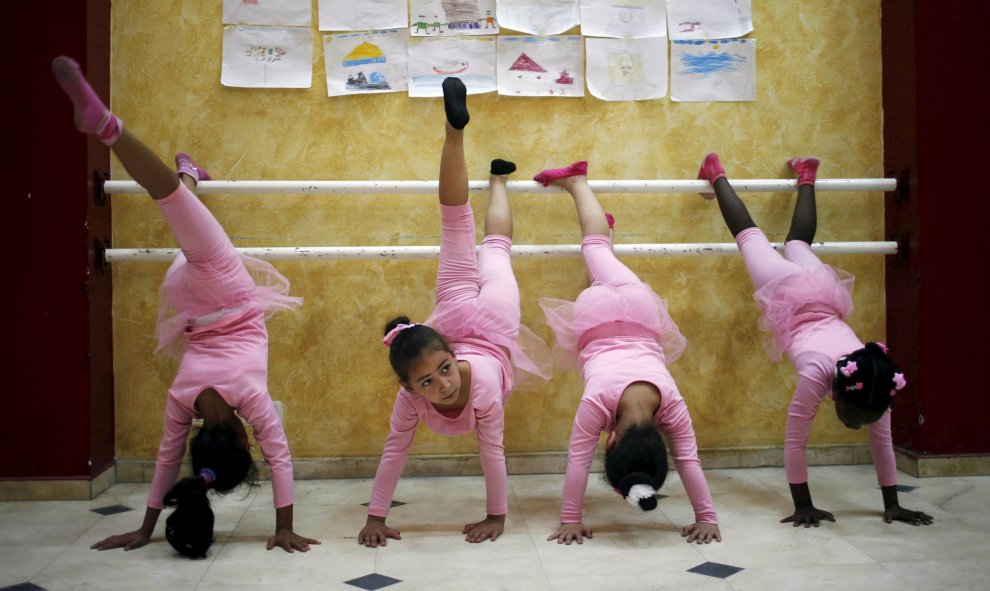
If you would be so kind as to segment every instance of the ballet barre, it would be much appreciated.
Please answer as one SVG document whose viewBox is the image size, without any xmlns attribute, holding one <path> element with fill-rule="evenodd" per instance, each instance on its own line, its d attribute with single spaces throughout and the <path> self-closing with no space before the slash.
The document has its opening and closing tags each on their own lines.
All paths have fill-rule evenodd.
<svg viewBox="0 0 990 591">
<path fill-rule="evenodd" d="M 295 195 L 302 194 L 436 194 L 439 181 L 321 181 L 309 180 L 305 181 L 215 180 L 199 182 L 195 191 L 200 195 L 215 194 Z M 707 180 L 589 180 L 590 188 L 597 193 L 689 193 L 712 192 L 713 188 Z M 897 178 L 841 178 L 837 179 L 817 179 L 815 186 L 816 192 L 893 191 L 897 188 Z M 738 192 L 791 192 L 796 190 L 797 179 L 733 179 L 729 184 Z M 513 193 L 560 193 L 565 191 L 555 186 L 545 187 L 534 181 L 507 181 L 507 190 Z M 103 183 L 103 192 L 107 194 L 147 194 L 135 181 L 109 180 Z M 489 188 L 488 180 L 469 181 L 469 193 L 487 193 Z"/>
<path fill-rule="evenodd" d="M 257 247 L 237 248 L 238 252 L 255 258 L 267 260 L 357 260 L 434 259 L 439 257 L 439 246 L 361 246 L 341 247 L 326 246 L 322 247 Z M 647 257 L 724 256 L 739 255 L 736 243 L 658 243 L 654 244 L 619 244 L 614 246 L 614 253 L 619 256 Z M 820 255 L 844 254 L 893 255 L 898 253 L 898 243 L 893 241 L 878 241 L 874 242 L 816 242 L 811 245 L 813 251 Z M 171 261 L 179 252 L 178 248 L 149 249 L 145 248 L 110 248 L 103 251 L 104 260 L 108 263 L 149 262 Z M 517 245 L 512 247 L 512 256 L 535 258 L 581 256 L 581 246 L 576 244 L 554 245 Z M 777 250 L 782 250 L 784 243 L 772 243 Z"/>
</svg>

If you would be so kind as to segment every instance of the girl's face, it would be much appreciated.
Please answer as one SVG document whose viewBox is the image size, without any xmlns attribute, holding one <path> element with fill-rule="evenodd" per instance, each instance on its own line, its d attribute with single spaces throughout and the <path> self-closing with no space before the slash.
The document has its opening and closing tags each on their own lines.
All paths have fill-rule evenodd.
<svg viewBox="0 0 990 591">
<path fill-rule="evenodd" d="M 410 382 L 402 382 L 403 387 L 421 396 L 429 402 L 439 406 L 453 405 L 458 401 L 461 385 L 461 380 L 456 358 L 445 350 L 435 350 L 423 353 L 410 365 L 408 373 Z"/>
</svg>

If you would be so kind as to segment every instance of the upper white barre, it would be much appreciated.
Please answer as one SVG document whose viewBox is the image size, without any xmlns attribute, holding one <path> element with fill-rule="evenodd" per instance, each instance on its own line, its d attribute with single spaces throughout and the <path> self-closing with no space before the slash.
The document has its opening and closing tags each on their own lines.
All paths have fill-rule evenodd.
<svg viewBox="0 0 990 591">
<path fill-rule="evenodd" d="M 438 189 L 438 181 L 246 181 L 204 181 L 197 184 L 197 194 L 254 194 L 259 195 L 286 194 L 435 194 Z M 590 180 L 589 184 L 595 193 L 690 193 L 709 192 L 713 190 L 709 182 L 701 180 Z M 818 179 L 815 184 L 816 192 L 867 191 L 892 191 L 896 189 L 896 179 L 888 178 L 860 179 Z M 783 192 L 796 190 L 797 179 L 734 179 L 729 182 L 737 192 Z M 545 187 L 534 181 L 507 181 L 508 191 L 516 193 L 553 193 L 564 192 L 561 188 L 553 186 Z M 105 181 L 104 190 L 107 194 L 145 194 L 145 190 L 134 181 Z M 489 181 L 469 181 L 469 192 L 488 193 Z"/>
<path fill-rule="evenodd" d="M 353 246 L 349 247 L 267 247 L 237 248 L 238 252 L 256 258 L 270 260 L 359 260 L 382 259 L 430 259 L 439 257 L 439 246 Z M 657 257 L 662 256 L 723 256 L 739 254 L 736 243 L 659 243 L 655 244 L 620 244 L 614 246 L 614 252 L 620 256 Z M 812 250 L 819 254 L 861 254 L 888 255 L 897 254 L 898 242 L 817 242 L 812 244 Z M 176 248 L 150 249 L 133 249 L 113 248 L 105 250 L 104 259 L 108 262 L 139 262 L 172 261 L 180 250 Z M 547 257 L 580 256 L 581 245 L 573 244 L 555 245 L 517 245 L 512 247 L 512 255 L 520 257 Z M 773 243 L 774 247 L 780 251 L 783 247 L 783 243 Z"/>
</svg>

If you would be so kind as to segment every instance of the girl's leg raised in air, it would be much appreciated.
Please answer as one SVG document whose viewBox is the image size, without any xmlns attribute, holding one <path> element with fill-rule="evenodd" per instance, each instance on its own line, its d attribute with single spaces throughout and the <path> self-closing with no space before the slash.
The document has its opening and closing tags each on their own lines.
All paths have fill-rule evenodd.
<svg viewBox="0 0 990 591">
<path fill-rule="evenodd" d="M 726 179 L 725 172 L 716 153 L 709 153 L 703 162 L 698 178 L 710 181 L 715 189 L 715 196 L 724 220 L 736 241 L 743 258 L 753 286 L 757 290 L 773 279 L 800 271 L 800 267 L 788 261 L 773 248 L 762 231 L 756 225 L 745 206 Z M 701 194 L 707 198 L 709 194 Z"/>
<path fill-rule="evenodd" d="M 439 197 L 441 205 L 441 244 L 436 285 L 436 300 L 438 305 L 446 301 L 460 301 L 477 297 L 480 289 L 480 283 L 475 245 L 475 226 L 473 214 L 468 199 L 468 178 L 464 154 L 463 129 L 469 119 L 466 106 L 466 88 L 458 78 L 447 78 L 443 83 L 445 114 L 445 137 L 441 159 L 439 179 Z"/>
<path fill-rule="evenodd" d="M 187 260 L 195 267 L 198 262 L 209 263 L 210 276 L 215 276 L 217 269 L 237 276 L 236 284 L 240 285 L 247 276 L 233 246 L 220 225 L 202 203 L 184 187 L 180 190 L 179 176 L 153 153 L 140 139 L 122 127 L 121 121 L 108 110 L 85 79 L 78 64 L 70 58 L 60 57 L 53 61 L 52 68 L 58 83 L 73 103 L 76 127 L 82 132 L 98 135 L 111 149 L 120 160 L 126 170 L 155 200 L 166 219 Z M 183 155 L 188 162 L 184 165 L 177 160 L 179 172 L 191 177 L 191 172 L 199 170 L 188 156 Z M 200 178 L 204 178 L 204 174 L 196 174 Z"/>
<path fill-rule="evenodd" d="M 442 84 L 446 117 L 446 130 L 441 160 L 439 179 L 439 196 L 441 204 L 450 206 L 468 203 L 468 179 L 464 154 L 463 129 L 469 119 L 466 106 L 466 88 L 460 79 L 450 77 L 444 80 Z"/>
<path fill-rule="evenodd" d="M 710 193 L 703 193 L 702 196 L 708 199 L 716 198 L 724 220 L 734 238 L 743 230 L 756 226 L 747 209 L 728 182 L 723 168 L 716 153 L 712 152 L 705 157 L 699 172 L 698 179 L 707 180 L 713 185 L 715 191 L 714 195 Z"/>
<path fill-rule="evenodd" d="M 96 135 L 113 150 L 132 178 L 148 191 L 153 199 L 163 199 L 175 191 L 179 183 L 175 173 L 135 136 L 124 129 L 121 120 L 109 111 L 86 80 L 77 62 L 63 55 L 53 61 L 52 66 L 57 82 L 73 103 L 75 126 L 82 132 Z"/>
<path fill-rule="evenodd" d="M 511 240 L 513 231 L 511 208 L 506 187 L 508 176 L 516 170 L 516 165 L 512 162 L 500 159 L 496 159 L 491 162 L 490 180 L 490 198 L 485 220 L 485 236 L 496 235 L 505 236 Z"/>
<path fill-rule="evenodd" d="M 505 322 L 502 328 L 512 339 L 518 334 L 521 313 L 518 283 L 514 275 L 511 262 L 512 216 L 506 185 L 508 175 L 515 171 L 516 165 L 509 161 L 498 159 L 491 161 L 490 198 L 485 220 L 485 237 L 479 250 L 478 261 L 481 285 L 479 296 L 484 307 Z"/>
<path fill-rule="evenodd" d="M 809 244 L 813 242 L 817 226 L 815 191 L 814 187 L 819 160 L 815 158 L 793 158 L 787 161 L 787 165 L 798 174 L 798 195 L 793 214 L 789 232 L 786 238 L 787 241 L 800 240 Z"/>
<path fill-rule="evenodd" d="M 590 280 L 615 286 L 638 283 L 638 277 L 615 257 L 612 251 L 609 228 L 609 222 L 597 198 L 587 181 L 587 162 L 581 161 L 564 168 L 547 170 L 540 173 L 534 178 L 539 182 L 561 187 L 567 191 L 573 199 L 582 233 L 582 248 Z"/>
</svg>

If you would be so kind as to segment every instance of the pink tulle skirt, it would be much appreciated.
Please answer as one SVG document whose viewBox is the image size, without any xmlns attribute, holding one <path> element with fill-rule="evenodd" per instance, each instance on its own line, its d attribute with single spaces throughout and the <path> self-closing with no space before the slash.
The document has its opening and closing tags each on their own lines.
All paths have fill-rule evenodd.
<svg viewBox="0 0 990 591">
<path fill-rule="evenodd" d="M 662 347 L 666 364 L 672 364 L 682 355 L 686 347 L 686 340 L 670 315 L 666 303 L 645 283 L 616 286 L 595 283 L 580 294 L 575 302 L 552 298 L 540 298 L 540 304 L 556 337 L 554 355 L 563 368 L 576 368 L 582 334 L 608 323 L 626 323 L 644 328 Z M 630 330 L 631 336 L 643 335 L 643 330 Z"/>
<path fill-rule="evenodd" d="M 553 362 L 548 346 L 534 332 L 524 325 L 517 325 L 509 320 L 492 313 L 474 299 L 461 302 L 445 302 L 437 307 L 424 323 L 438 332 L 450 343 L 475 340 L 494 344 L 506 351 L 512 368 L 513 389 L 533 388 L 549 381 L 552 376 Z"/>
<path fill-rule="evenodd" d="M 156 352 L 177 359 L 181 358 L 188 345 L 187 334 L 191 327 L 222 325 L 224 320 L 231 320 L 254 311 L 262 312 L 267 319 L 280 310 L 296 309 L 302 305 L 303 299 L 289 295 L 290 282 L 268 262 L 241 254 L 241 260 L 255 284 L 253 288 L 240 290 L 233 293 L 221 304 L 176 309 L 168 299 L 168 276 L 160 288 L 156 337 L 158 344 Z"/>
<path fill-rule="evenodd" d="M 831 315 L 844 320 L 853 310 L 852 290 L 855 276 L 825 264 L 808 268 L 802 272 L 790 274 L 771 281 L 755 292 L 753 296 L 764 314 L 759 321 L 759 328 L 769 334 L 764 340 L 765 349 L 772 360 L 778 361 L 790 346 L 802 325 L 819 320 L 825 315 Z"/>
</svg>

